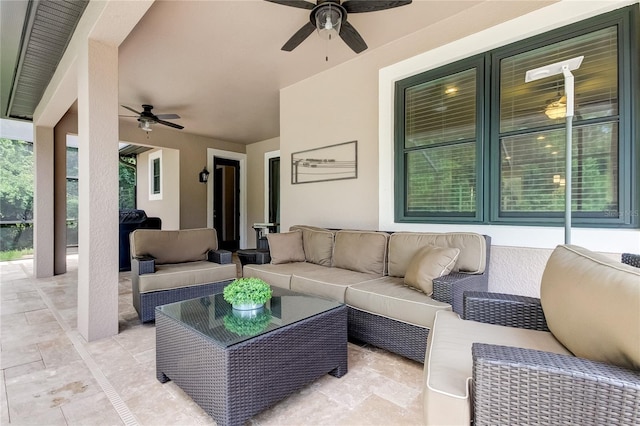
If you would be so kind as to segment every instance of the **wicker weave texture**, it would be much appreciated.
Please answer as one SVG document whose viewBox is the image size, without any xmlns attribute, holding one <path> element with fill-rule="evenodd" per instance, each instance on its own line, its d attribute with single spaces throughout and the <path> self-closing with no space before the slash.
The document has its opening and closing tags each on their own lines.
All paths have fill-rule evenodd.
<svg viewBox="0 0 640 426">
<path fill-rule="evenodd" d="M 549 331 L 539 299 L 530 297 L 509 294 L 478 292 L 467 292 L 464 296 L 464 319 L 493 324 L 521 328 L 544 331 Z"/>
<path fill-rule="evenodd" d="M 347 373 L 347 309 L 345 305 L 229 347 L 225 349 L 179 322 L 159 311 L 156 320 L 156 358 L 157 378 L 162 382 L 173 380 L 220 425 L 242 425 L 245 421 L 311 382 L 327 373 L 340 377 Z"/>
<path fill-rule="evenodd" d="M 381 348 L 419 362 L 423 363 L 425 359 L 426 346 L 429 329 L 410 324 L 373 314 L 349 307 L 348 324 L 348 332 L 350 338 Z"/>
<path fill-rule="evenodd" d="M 473 385 L 475 425 L 520 424 L 569 425 L 640 425 L 640 372 L 575 357 L 527 349 L 483 344 L 474 344 L 472 348 L 473 360 Z"/>
<path fill-rule="evenodd" d="M 639 268 L 640 268 L 640 254 L 623 253 L 621 257 L 622 264 L 623 263 Z"/>
<path fill-rule="evenodd" d="M 488 273 L 478 275 L 474 275 L 458 273 L 451 273 L 442 277 L 437 278 L 433 280 L 433 299 L 443 302 L 451 304 L 453 311 L 461 315 L 463 314 L 464 306 L 463 298 L 464 292 L 471 291 L 482 291 L 486 292 L 488 289 Z"/>
<path fill-rule="evenodd" d="M 134 289 L 134 305 L 142 322 L 147 322 L 155 320 L 155 307 L 161 305 L 209 295 L 222 292 L 225 286 L 234 280 L 227 280 L 218 282 L 199 285 L 166 290 L 143 293 L 139 293 L 139 301 L 137 304 Z"/>
</svg>

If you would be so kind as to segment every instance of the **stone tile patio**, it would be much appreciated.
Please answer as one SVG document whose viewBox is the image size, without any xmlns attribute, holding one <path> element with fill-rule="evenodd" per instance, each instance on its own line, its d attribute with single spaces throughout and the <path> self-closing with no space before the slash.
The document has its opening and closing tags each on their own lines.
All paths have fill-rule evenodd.
<svg viewBox="0 0 640 426">
<path fill-rule="evenodd" d="M 33 425 L 205 425 L 216 423 L 172 382 L 161 384 L 155 379 L 155 328 L 153 324 L 141 324 L 131 302 L 131 284 L 128 271 L 119 274 L 119 335 L 87 343 L 77 331 L 77 253 L 67 257 L 69 273 L 45 279 L 33 279 L 31 259 L 0 263 L 1 316 L 0 321 L 0 424 Z M 422 423 L 421 391 L 422 383 L 422 365 L 379 349 L 349 343 L 349 373 L 339 379 L 327 375 L 249 421 L 251 425 L 416 425 Z"/>
</svg>

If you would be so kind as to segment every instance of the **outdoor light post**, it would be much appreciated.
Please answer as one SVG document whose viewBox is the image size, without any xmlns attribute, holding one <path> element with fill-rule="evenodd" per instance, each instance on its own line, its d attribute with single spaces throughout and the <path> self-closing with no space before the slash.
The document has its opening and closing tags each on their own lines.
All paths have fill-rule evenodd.
<svg viewBox="0 0 640 426">
<path fill-rule="evenodd" d="M 560 74 L 564 75 L 566 103 L 566 155 L 565 198 L 565 244 L 571 244 L 571 224 L 572 202 L 572 124 L 574 113 L 574 75 L 570 72 L 577 69 L 581 66 L 584 56 L 580 56 L 575 58 L 555 63 L 527 71 L 525 77 L 525 83 Z"/>
</svg>

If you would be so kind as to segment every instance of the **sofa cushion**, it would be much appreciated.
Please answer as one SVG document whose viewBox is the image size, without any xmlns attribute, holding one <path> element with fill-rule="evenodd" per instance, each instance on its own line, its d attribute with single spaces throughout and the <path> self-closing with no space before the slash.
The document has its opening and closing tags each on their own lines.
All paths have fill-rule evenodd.
<svg viewBox="0 0 640 426">
<path fill-rule="evenodd" d="M 552 253 L 543 272 L 541 287 L 541 302 L 548 326 L 555 337 L 577 356 L 633 369 L 640 369 L 640 270 L 577 246 L 567 245 L 560 245 Z"/>
<path fill-rule="evenodd" d="M 204 228 L 200 229 L 176 230 L 163 230 L 137 229 L 130 234 L 131 248 L 131 253 L 133 257 L 145 257 L 150 256 L 154 258 L 156 265 L 163 264 L 183 263 L 184 262 L 206 260 L 208 251 L 213 250 L 217 250 L 217 237 L 216 230 L 212 228 Z"/>
<path fill-rule="evenodd" d="M 305 262 L 293 262 L 295 263 L 279 264 L 275 265 L 269 264 L 248 264 L 243 266 L 243 277 L 256 277 L 262 279 L 271 285 L 288 289 L 291 288 L 290 284 L 292 274 L 325 269 L 326 267 Z"/>
<path fill-rule="evenodd" d="M 483 235 L 474 233 L 431 233 L 397 232 L 391 235 L 389 239 L 389 276 L 403 277 L 410 262 L 416 252 L 425 245 L 431 245 L 441 247 L 454 247 L 460 249 L 460 254 L 452 271 L 474 274 L 483 274 L 486 267 L 486 241 Z"/>
<path fill-rule="evenodd" d="M 292 231 L 297 230 L 301 230 L 303 235 L 303 245 L 306 261 L 316 264 L 326 266 L 331 266 L 332 260 L 334 241 L 334 232 L 325 229 L 303 225 L 296 225 L 289 228 Z"/>
<path fill-rule="evenodd" d="M 453 269 L 460 252 L 458 248 L 439 247 L 427 245 L 416 252 L 408 266 L 404 278 L 404 283 L 414 288 L 423 292 L 429 296 L 433 293 L 433 279 L 446 275 Z"/>
<path fill-rule="evenodd" d="M 302 242 L 302 231 L 297 230 L 292 232 L 280 233 L 271 233 L 267 234 L 269 246 L 271 261 L 272 264 L 277 264 L 295 262 L 305 262 L 305 255 Z"/>
<path fill-rule="evenodd" d="M 190 262 L 174 264 L 162 264 L 156 265 L 156 273 L 139 275 L 139 289 L 140 293 L 145 293 L 155 291 L 173 289 L 229 280 L 237 278 L 236 264 L 226 264 L 222 265 L 206 261 L 198 261 L 196 262 Z"/>
<path fill-rule="evenodd" d="M 357 309 L 396 320 L 431 329 L 436 312 L 440 310 L 451 310 L 451 305 L 446 303 L 436 301 L 425 294 L 405 285 L 402 278 L 386 276 L 375 280 L 353 285 L 347 288 L 344 302 Z"/>
<path fill-rule="evenodd" d="M 291 278 L 291 290 L 327 298 L 344 303 L 345 299 L 345 292 L 348 286 L 358 283 L 378 278 L 378 275 L 361 273 L 344 269 L 336 268 L 321 267 L 321 269 L 293 274 Z"/>
<path fill-rule="evenodd" d="M 463 320 L 455 313 L 448 311 L 438 311 L 432 329 L 429 334 L 425 364 L 424 411 L 425 424 L 441 425 L 450 424 L 470 424 L 470 401 L 469 396 L 473 365 L 471 349 L 473 342 L 518 347 L 570 355 L 569 351 L 548 332 L 516 328 Z"/>
<path fill-rule="evenodd" d="M 386 274 L 387 247 L 389 236 L 387 233 L 370 231 L 342 231 L 336 231 L 333 260 L 333 266 L 353 271 L 382 276 Z"/>
</svg>

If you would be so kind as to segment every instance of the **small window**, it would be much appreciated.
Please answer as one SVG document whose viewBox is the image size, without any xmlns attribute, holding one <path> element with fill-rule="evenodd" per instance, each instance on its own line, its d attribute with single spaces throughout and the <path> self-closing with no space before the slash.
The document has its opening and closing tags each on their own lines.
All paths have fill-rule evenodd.
<svg viewBox="0 0 640 426">
<path fill-rule="evenodd" d="M 152 200 L 162 200 L 162 151 L 157 151 L 149 155 L 149 186 L 150 190 L 149 199 Z"/>
</svg>

